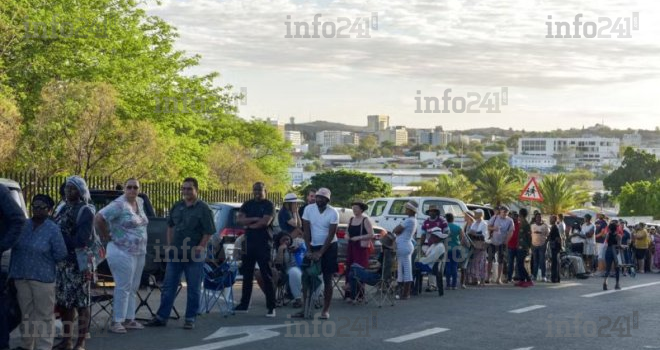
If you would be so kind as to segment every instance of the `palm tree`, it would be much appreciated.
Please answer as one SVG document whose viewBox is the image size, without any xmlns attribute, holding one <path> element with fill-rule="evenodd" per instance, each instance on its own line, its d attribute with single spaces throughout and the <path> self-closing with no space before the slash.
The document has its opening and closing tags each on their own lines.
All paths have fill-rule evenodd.
<svg viewBox="0 0 660 350">
<path fill-rule="evenodd" d="M 522 188 L 522 184 L 517 177 L 511 175 L 508 168 L 489 168 L 481 169 L 477 177 L 475 194 L 482 202 L 494 205 L 508 204 L 514 202 L 518 196 Z"/>
<path fill-rule="evenodd" d="M 474 185 L 470 183 L 467 177 L 461 174 L 456 173 L 451 175 L 440 175 L 437 179 L 436 189 L 439 196 L 454 198 L 461 200 L 465 202 L 469 202 L 473 200 Z"/>
<path fill-rule="evenodd" d="M 583 206 L 585 202 L 589 202 L 591 199 L 587 191 L 581 187 L 570 182 L 564 174 L 556 174 L 546 176 L 539 185 L 539 189 L 543 195 L 544 201 L 539 205 L 544 213 L 555 214 L 564 213 L 570 210 Z"/>
</svg>

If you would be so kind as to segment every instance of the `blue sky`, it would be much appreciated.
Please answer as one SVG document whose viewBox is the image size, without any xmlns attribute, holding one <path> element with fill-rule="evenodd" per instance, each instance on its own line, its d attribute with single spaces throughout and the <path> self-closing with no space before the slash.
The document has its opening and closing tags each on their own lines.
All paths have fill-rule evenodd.
<svg viewBox="0 0 660 350">
<path fill-rule="evenodd" d="M 244 86 L 248 92 L 247 105 L 240 106 L 240 115 L 277 118 L 287 122 L 293 115 L 297 122 L 323 120 L 365 126 L 367 114 L 390 114 L 392 125 L 454 129 L 497 126 L 505 128 L 536 130 L 590 126 L 603 121 L 611 127 L 652 129 L 660 125 L 660 22 L 660 1 L 564 0 L 553 1 L 523 0 L 376 1 L 372 0 L 315 1 L 265 0 L 163 0 L 161 6 L 151 3 L 147 7 L 148 14 L 160 16 L 178 28 L 180 35 L 177 48 L 203 57 L 201 65 L 188 74 L 199 74 L 215 71 L 222 73 L 217 85 L 232 84 L 237 92 Z M 452 88 L 450 96 L 466 98 L 468 93 L 500 92 L 502 86 L 509 89 L 509 105 L 500 107 L 501 113 L 415 113 L 417 90 L 422 96 L 442 98 L 445 89 Z M 632 38 L 546 38 L 548 14 L 553 20 L 572 23 L 578 13 L 584 14 L 580 22 L 599 22 L 599 17 L 630 18 L 633 12 L 639 12 L 639 29 L 631 31 Z M 357 17 L 370 18 L 373 12 L 378 14 L 378 30 L 370 30 L 369 38 L 357 38 L 354 32 L 348 38 L 285 38 L 287 15 L 294 21 L 312 22 L 315 14 L 321 14 L 321 22 L 334 22 L 337 27 L 343 25 L 336 19 L 343 16 L 355 23 Z"/>
</svg>

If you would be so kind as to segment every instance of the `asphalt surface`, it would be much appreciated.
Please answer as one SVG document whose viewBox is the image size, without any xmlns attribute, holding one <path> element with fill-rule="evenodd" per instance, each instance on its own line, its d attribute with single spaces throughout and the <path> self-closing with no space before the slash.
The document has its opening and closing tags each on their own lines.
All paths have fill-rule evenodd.
<svg viewBox="0 0 660 350">
<path fill-rule="evenodd" d="M 397 301 L 395 306 L 349 305 L 340 300 L 337 294 L 333 300 L 330 321 L 310 320 L 298 325 L 286 315 L 298 311 L 290 307 L 277 308 L 277 318 L 266 318 L 265 297 L 255 285 L 250 312 L 225 318 L 216 310 L 199 317 L 194 330 L 183 330 L 183 320 L 170 320 L 166 328 L 149 328 L 120 335 L 95 330 L 87 344 L 89 350 L 124 349 L 159 350 L 178 349 L 195 350 L 268 348 L 272 350 L 285 349 L 363 349 L 367 346 L 384 349 L 439 348 L 466 349 L 486 348 L 491 349 L 660 349 L 658 298 L 660 294 L 660 274 L 643 274 L 635 278 L 621 277 L 622 291 L 613 291 L 614 281 L 610 280 L 610 291 L 602 294 L 602 278 L 564 281 L 559 285 L 540 282 L 533 287 L 524 289 L 506 285 L 488 285 L 484 287 L 469 287 L 465 290 L 447 291 L 441 298 L 434 291 L 405 301 Z M 177 309 L 185 310 L 185 288 L 177 300 Z M 240 296 L 240 282 L 235 285 L 236 299 Z M 151 300 L 153 306 L 157 307 L 158 299 L 156 294 Z M 141 311 L 139 316 L 149 316 Z"/>
</svg>

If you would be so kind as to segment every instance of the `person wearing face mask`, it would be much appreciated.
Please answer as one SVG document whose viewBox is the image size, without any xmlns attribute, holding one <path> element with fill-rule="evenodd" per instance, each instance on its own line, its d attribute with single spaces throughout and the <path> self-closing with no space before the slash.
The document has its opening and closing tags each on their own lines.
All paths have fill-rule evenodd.
<svg viewBox="0 0 660 350">
<path fill-rule="evenodd" d="M 54 205 L 53 199 L 47 195 L 38 194 L 33 197 L 31 207 L 33 215 L 23 228 L 21 236 L 12 250 L 9 275 L 15 282 L 18 300 L 23 316 L 23 321 L 20 325 L 21 337 L 21 349 L 49 350 L 53 347 L 54 323 L 53 311 L 55 303 L 55 273 L 57 263 L 67 257 L 67 250 L 59 226 L 48 217 Z M 45 327 L 46 333 L 41 329 Z"/>
</svg>

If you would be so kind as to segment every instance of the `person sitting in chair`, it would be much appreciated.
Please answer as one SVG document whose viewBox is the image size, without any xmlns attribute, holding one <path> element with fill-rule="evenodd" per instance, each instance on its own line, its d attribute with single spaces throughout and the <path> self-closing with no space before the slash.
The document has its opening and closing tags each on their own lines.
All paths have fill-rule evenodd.
<svg viewBox="0 0 660 350">
<path fill-rule="evenodd" d="M 441 297 L 445 293 L 442 284 L 442 269 L 439 268 L 439 260 L 445 252 L 445 247 L 442 240 L 448 237 L 448 234 L 444 233 L 441 228 L 435 228 L 430 231 L 429 241 L 430 245 L 423 255 L 418 260 L 415 264 L 416 272 L 417 272 L 416 281 L 421 284 L 421 274 L 425 272 L 436 276 L 436 280 L 438 288 L 438 292 Z"/>
<path fill-rule="evenodd" d="M 381 279 L 385 279 L 394 274 L 395 270 L 395 256 L 396 258 L 395 243 L 396 237 L 391 233 L 387 233 L 380 239 L 382 250 L 378 257 L 378 264 L 375 266 L 364 267 L 356 263 L 352 264 L 349 279 L 351 290 L 351 303 L 355 303 L 357 298 L 361 298 L 362 297 L 358 291 L 358 283 L 364 283 L 372 285 L 378 283 Z"/>
<path fill-rule="evenodd" d="M 283 233 L 278 237 L 277 244 L 278 244 L 277 253 L 275 260 L 275 265 L 281 271 L 286 273 L 288 277 L 289 287 L 294 300 L 293 307 L 298 308 L 302 307 L 302 271 L 296 260 L 295 250 L 298 249 L 306 250 L 304 245 L 296 247 L 293 246 L 291 236 L 287 233 Z"/>
</svg>

